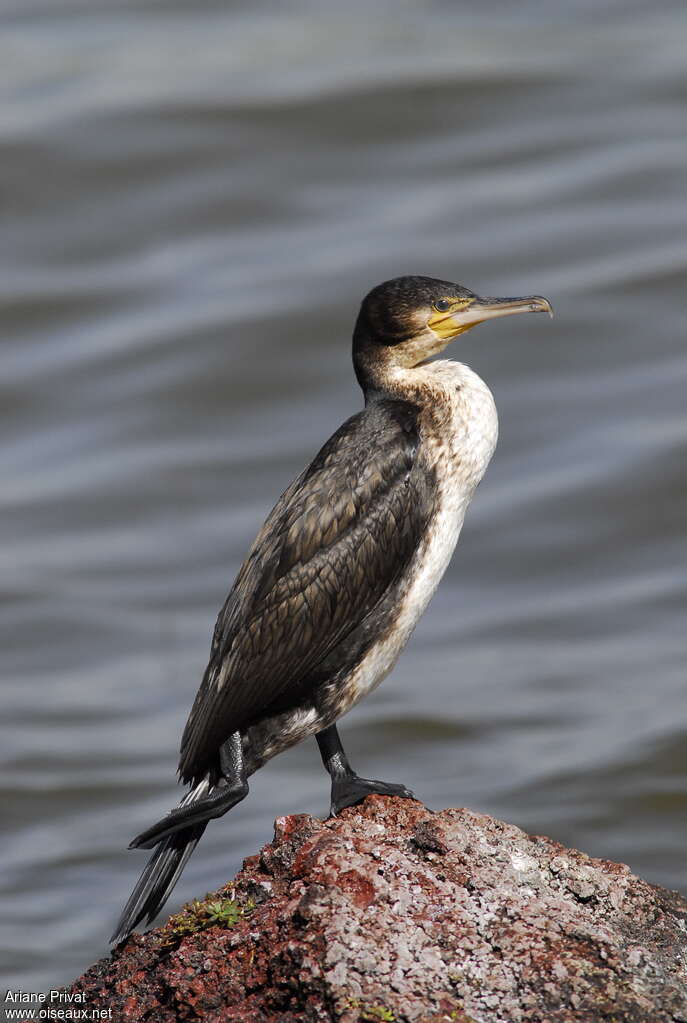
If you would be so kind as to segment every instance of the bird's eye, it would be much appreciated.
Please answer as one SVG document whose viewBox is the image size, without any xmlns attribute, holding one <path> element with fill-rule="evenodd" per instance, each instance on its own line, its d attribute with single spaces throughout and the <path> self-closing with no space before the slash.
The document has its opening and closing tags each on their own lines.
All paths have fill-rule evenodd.
<svg viewBox="0 0 687 1023">
<path fill-rule="evenodd" d="M 434 302 L 434 309 L 440 312 L 444 312 L 449 310 L 451 306 L 451 302 L 447 299 L 440 299 Z"/>
</svg>

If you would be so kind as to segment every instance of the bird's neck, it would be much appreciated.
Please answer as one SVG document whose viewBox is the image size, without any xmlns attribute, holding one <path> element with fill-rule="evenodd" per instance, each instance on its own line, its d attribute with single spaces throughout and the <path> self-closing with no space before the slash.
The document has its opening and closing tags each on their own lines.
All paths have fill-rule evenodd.
<svg viewBox="0 0 687 1023">
<path fill-rule="evenodd" d="M 415 367 L 389 369 L 377 388 L 368 388 L 365 392 L 366 404 L 385 399 L 409 401 L 419 409 L 418 424 L 428 458 L 445 460 L 459 476 L 466 493 L 471 494 L 483 475 L 494 451 L 498 434 L 498 418 L 492 394 L 485 382 L 466 365 L 449 360 L 441 360 Z"/>
<path fill-rule="evenodd" d="M 374 375 L 370 375 L 363 386 L 366 405 L 379 400 L 390 399 L 410 401 L 422 407 L 428 406 L 435 408 L 447 401 L 453 404 L 458 393 L 463 392 L 462 398 L 469 401 L 472 395 L 485 393 L 491 396 L 486 384 L 477 374 L 464 364 L 450 360 L 438 360 L 409 368 L 391 365 L 378 366 Z"/>
</svg>

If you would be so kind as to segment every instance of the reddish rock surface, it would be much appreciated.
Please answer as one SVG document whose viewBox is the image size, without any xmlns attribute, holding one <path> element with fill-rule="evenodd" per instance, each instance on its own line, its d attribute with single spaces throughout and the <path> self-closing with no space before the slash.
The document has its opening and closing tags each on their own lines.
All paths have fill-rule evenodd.
<svg viewBox="0 0 687 1023">
<path fill-rule="evenodd" d="M 434 814 L 418 803 L 373 796 L 362 805 L 324 822 L 303 815 L 277 819 L 274 841 L 250 859 L 232 883 L 146 935 L 135 935 L 76 982 L 69 991 L 86 993 L 90 1007 L 111 1008 L 114 1021 L 239 1021 L 247 1023 L 295 1023 L 299 1021 L 427 1021 L 536 1023 L 676 1023 L 687 1020 L 687 904 L 679 895 L 646 884 L 622 864 L 598 860 L 469 810 L 450 809 Z"/>
</svg>

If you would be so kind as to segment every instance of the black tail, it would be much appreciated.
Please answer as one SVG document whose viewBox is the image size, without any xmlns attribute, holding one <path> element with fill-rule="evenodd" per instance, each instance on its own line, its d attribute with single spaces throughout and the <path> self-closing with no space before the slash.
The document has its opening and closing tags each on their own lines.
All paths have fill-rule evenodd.
<svg viewBox="0 0 687 1023">
<path fill-rule="evenodd" d="M 157 914 L 171 893 L 182 871 L 203 833 L 210 819 L 220 816 L 244 798 L 248 792 L 248 786 L 242 774 L 230 784 L 223 776 L 212 789 L 206 777 L 185 795 L 180 804 L 165 817 L 132 841 L 130 848 L 155 848 L 155 852 L 146 865 L 125 907 L 111 939 L 111 943 L 120 943 L 145 917 L 148 924 Z"/>
<path fill-rule="evenodd" d="M 169 897 L 183 869 L 205 830 L 206 824 L 198 824 L 191 827 L 178 831 L 164 839 L 158 846 L 145 867 L 124 909 L 110 941 L 114 944 L 124 940 L 143 919 L 148 923 L 152 921 Z"/>
<path fill-rule="evenodd" d="M 162 839 L 144 869 L 122 913 L 114 933 L 110 939 L 111 943 L 120 943 L 145 918 L 148 923 L 155 917 L 168 898 L 207 825 L 206 820 L 178 830 Z M 209 790 L 209 781 L 204 779 L 181 799 L 180 810 L 206 798 Z"/>
</svg>

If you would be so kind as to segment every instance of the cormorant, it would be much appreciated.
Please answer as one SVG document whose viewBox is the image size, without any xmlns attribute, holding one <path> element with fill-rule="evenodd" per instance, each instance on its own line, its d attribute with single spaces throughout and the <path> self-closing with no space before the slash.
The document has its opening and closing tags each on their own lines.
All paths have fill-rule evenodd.
<svg viewBox="0 0 687 1023">
<path fill-rule="evenodd" d="M 130 848 L 156 848 L 123 911 L 112 940 L 118 943 L 144 918 L 150 923 L 164 904 L 210 819 L 221 816 L 248 795 L 248 778 L 272 757 L 314 733 L 331 781 L 331 814 L 374 793 L 414 798 L 405 786 L 360 778 L 348 763 L 335 722 L 388 675 L 438 585 L 454 550 L 468 505 L 495 449 L 498 425 L 495 405 L 488 386 L 469 367 L 453 361 L 428 361 L 462 333 L 485 320 L 526 312 L 552 312 L 545 297 L 483 298 L 456 283 L 408 275 L 380 284 L 364 298 L 353 334 L 353 365 L 366 405 L 339 428 L 277 502 L 258 535 L 219 614 L 212 639 L 210 659 L 182 737 L 178 777 L 190 788 L 175 809 L 132 841 Z"/>
</svg>

